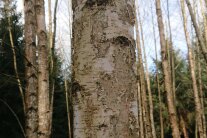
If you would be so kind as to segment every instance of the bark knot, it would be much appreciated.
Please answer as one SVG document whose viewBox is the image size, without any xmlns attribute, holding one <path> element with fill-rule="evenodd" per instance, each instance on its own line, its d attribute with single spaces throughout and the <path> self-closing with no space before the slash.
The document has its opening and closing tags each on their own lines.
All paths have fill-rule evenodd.
<svg viewBox="0 0 207 138">
<path fill-rule="evenodd" d="M 115 38 L 115 43 L 120 45 L 121 46 L 130 46 L 131 44 L 131 42 L 127 37 L 123 36 L 119 36 Z"/>
<path fill-rule="evenodd" d="M 108 4 L 110 0 L 87 0 L 86 5 L 87 7 L 100 6 L 106 6 Z"/>
</svg>

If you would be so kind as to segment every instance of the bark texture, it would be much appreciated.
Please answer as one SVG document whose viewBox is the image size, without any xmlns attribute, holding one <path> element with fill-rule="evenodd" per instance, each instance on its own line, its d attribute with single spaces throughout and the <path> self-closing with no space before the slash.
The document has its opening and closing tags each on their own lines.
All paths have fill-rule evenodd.
<svg viewBox="0 0 207 138">
<path fill-rule="evenodd" d="M 49 133 L 50 125 L 50 109 L 49 86 L 49 79 L 48 56 L 47 37 L 46 30 L 45 17 L 45 13 L 44 0 L 36 0 L 36 6 L 35 4 L 37 27 L 38 49 L 38 137 L 41 138 L 49 138 L 50 132 Z"/>
<path fill-rule="evenodd" d="M 156 0 L 156 9 L 158 25 L 160 37 L 161 51 L 162 65 L 164 77 L 164 80 L 165 90 L 167 94 L 167 99 L 168 109 L 170 121 L 171 126 L 172 130 L 172 134 L 174 138 L 180 138 L 180 134 L 178 124 L 177 122 L 176 107 L 175 107 L 173 95 L 172 88 L 170 73 L 170 68 L 169 68 L 167 52 L 166 45 L 164 29 L 164 26 L 162 17 L 162 13 L 160 0 Z"/>
<path fill-rule="evenodd" d="M 73 96 L 74 124 L 74 138 L 138 138 L 138 124 L 137 97 L 137 82 L 135 64 L 136 61 L 135 56 L 135 46 L 133 29 L 134 23 L 134 1 L 132 0 L 124 1 L 126 0 L 72 0 L 73 4 L 74 18 L 73 27 L 75 31 L 73 31 L 73 83 L 72 90 Z"/>
<path fill-rule="evenodd" d="M 37 60 L 36 53 L 36 45 L 35 41 L 36 35 L 36 31 L 35 8 L 35 0 L 26 0 L 28 1 L 24 1 L 25 24 L 25 29 L 24 33 L 25 37 L 25 56 L 27 60 L 25 66 L 26 64 L 25 73 L 25 78 L 26 82 L 25 89 L 25 93 L 26 113 L 26 119 L 25 123 L 26 123 L 25 127 L 26 135 L 27 138 L 37 138 L 38 132 L 37 134 L 38 126 L 38 122 L 37 103 L 37 71 L 36 64 Z"/>
</svg>

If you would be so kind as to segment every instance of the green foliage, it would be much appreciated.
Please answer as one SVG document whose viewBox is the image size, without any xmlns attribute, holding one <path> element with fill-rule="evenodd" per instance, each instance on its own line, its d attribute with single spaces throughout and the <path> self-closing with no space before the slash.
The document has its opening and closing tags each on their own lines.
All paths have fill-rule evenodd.
<svg viewBox="0 0 207 138">
<path fill-rule="evenodd" d="M 0 22 L 0 76 L 0 99 L 1 99 L 7 103 L 14 111 L 17 115 L 20 120 L 22 125 L 24 126 L 24 118 L 22 106 L 22 101 L 18 88 L 17 82 L 15 76 L 13 64 L 13 57 L 12 50 L 10 44 L 9 34 L 8 27 L 8 18 L 6 13 L 5 15 L 5 10 L 1 8 L 0 15 L 1 15 Z M 22 39 L 23 35 L 23 28 L 21 23 L 20 22 L 21 14 L 17 13 L 16 10 L 15 6 L 13 5 L 12 9 L 13 9 L 11 13 L 10 12 L 10 16 L 12 23 L 12 35 L 14 39 L 15 50 L 17 54 L 17 64 L 21 81 L 24 82 L 24 68 L 23 47 L 23 43 Z M 6 105 L 1 102 L 0 103 L 0 137 L 5 138 L 12 138 L 16 137 L 19 138 L 23 137 L 20 127 L 17 122 L 17 121 L 11 112 Z"/>
<path fill-rule="evenodd" d="M 62 64 L 57 54 L 58 53 L 55 53 L 54 64 L 54 71 L 50 76 L 50 82 L 52 82 L 52 78 L 55 83 L 54 99 L 53 112 L 53 120 L 52 133 L 52 137 L 55 138 L 64 138 L 68 137 L 68 125 L 66 105 L 65 95 L 64 84 L 64 80 L 61 69 L 62 69 L 61 66 Z M 50 85 L 51 87 L 51 84 Z"/>
<path fill-rule="evenodd" d="M 192 81 L 189 68 L 188 60 L 181 56 L 180 51 L 176 51 L 174 52 L 175 58 L 174 56 L 175 66 L 175 74 L 176 94 L 176 105 L 178 117 L 183 115 L 184 120 L 185 120 L 188 131 L 190 137 L 194 137 L 195 123 L 195 107 L 193 94 Z M 155 64 L 157 62 L 158 66 L 158 72 L 161 90 L 162 107 L 164 126 L 165 137 L 171 137 L 171 131 L 170 124 L 167 107 L 166 94 L 164 91 L 164 85 L 162 73 L 161 61 L 156 61 L 154 60 Z M 157 132 L 160 132 L 160 127 L 159 108 L 158 93 L 157 88 L 156 73 L 154 70 L 151 75 L 152 90 L 154 93 L 153 92 L 154 102 L 154 111 L 155 121 Z M 202 80 L 205 85 L 206 79 L 206 75 L 203 74 L 202 79 Z M 202 70 L 205 70 L 205 64 L 202 64 Z M 203 87 L 203 91 L 206 91 L 205 87 L 204 89 Z"/>
</svg>

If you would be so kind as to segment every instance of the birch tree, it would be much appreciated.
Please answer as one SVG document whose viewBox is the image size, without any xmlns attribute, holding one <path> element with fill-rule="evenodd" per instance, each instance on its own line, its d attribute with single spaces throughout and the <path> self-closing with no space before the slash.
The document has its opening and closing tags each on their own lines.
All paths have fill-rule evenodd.
<svg viewBox="0 0 207 138">
<path fill-rule="evenodd" d="M 50 136 L 50 131 L 49 133 L 50 125 L 50 107 L 49 88 L 49 69 L 48 56 L 47 37 L 46 31 L 45 14 L 44 0 L 36 0 L 35 6 L 36 14 L 37 30 L 36 28 L 38 43 L 38 137 L 41 138 L 49 138 Z"/>
<path fill-rule="evenodd" d="M 86 137 L 94 138 L 98 137 L 105 138 L 118 138 L 116 137 L 133 138 L 138 137 L 137 98 L 137 85 L 135 65 L 136 60 L 135 57 L 135 46 L 133 28 L 135 22 L 134 5 L 134 0 L 113 0 L 115 1 L 107 0 L 96 1 L 86 0 L 85 1 L 79 0 L 73 0 L 72 2 L 74 15 L 73 22 L 73 57 L 72 55 L 73 63 L 73 71 L 72 92 L 73 96 L 74 126 L 74 138 L 88 138 Z"/>
<path fill-rule="evenodd" d="M 26 126 L 25 124 L 26 136 L 29 138 L 37 138 L 38 134 L 37 129 L 38 131 L 38 126 L 37 99 L 37 66 L 36 47 L 36 29 L 35 10 L 35 0 L 26 0 L 28 1 L 24 1 L 24 5 L 25 23 L 25 35 L 25 56 L 28 61 L 26 61 L 25 74 L 26 85 L 25 86 L 25 92 L 26 112 L 26 122 L 25 120 Z"/>
</svg>

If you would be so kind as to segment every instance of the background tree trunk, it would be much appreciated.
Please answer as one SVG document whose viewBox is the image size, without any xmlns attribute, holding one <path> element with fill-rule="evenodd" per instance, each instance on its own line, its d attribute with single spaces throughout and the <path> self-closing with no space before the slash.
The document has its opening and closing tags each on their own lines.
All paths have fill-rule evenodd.
<svg viewBox="0 0 207 138">
<path fill-rule="evenodd" d="M 174 65 L 175 67 L 174 62 L 174 50 L 173 45 L 172 34 L 171 23 L 170 19 L 169 0 L 167 0 L 167 16 L 168 24 L 170 39 L 168 43 L 169 45 L 169 60 L 170 58 L 169 63 L 170 63 L 169 66 L 171 70 L 170 72 L 171 72 L 172 89 L 174 101 L 175 105 L 176 103 L 176 92 L 175 87 L 176 89 L 175 82 L 175 69 Z"/>
<path fill-rule="evenodd" d="M 205 138 L 204 135 L 203 131 L 202 118 L 201 104 L 199 96 L 198 88 L 197 84 L 195 70 L 195 66 L 193 65 L 195 65 L 192 53 L 191 44 L 191 42 L 188 31 L 187 30 L 187 18 L 185 12 L 185 7 L 184 2 L 185 1 L 181 0 L 181 5 L 183 18 L 184 30 L 187 44 L 188 50 L 188 55 L 190 70 L 191 76 L 193 83 L 193 88 L 195 104 L 196 116 L 196 120 L 198 127 L 199 135 L 201 138 Z"/>
<path fill-rule="evenodd" d="M 198 64 L 198 79 L 199 91 L 200 97 L 201 107 L 202 117 L 203 129 L 204 137 L 206 137 L 206 123 L 205 114 L 204 109 L 205 111 L 204 100 L 203 88 L 202 81 L 202 70 L 200 61 L 200 57 L 198 57 L 198 62 L 197 60 Z M 201 53 L 199 51 L 199 47 L 198 49 L 198 53 Z"/>
<path fill-rule="evenodd" d="M 70 108 L 71 104 L 70 106 L 71 102 L 71 97 L 70 92 L 68 88 L 68 82 L 65 78 L 64 82 L 65 94 L 66 107 L 67 113 L 68 124 L 68 128 L 69 138 L 72 138 L 72 134 L 71 123 L 71 113 Z"/>
<path fill-rule="evenodd" d="M 183 133 L 184 138 L 189 138 L 187 130 L 185 121 L 182 116 L 181 114 L 180 117 L 180 126 Z"/>
<path fill-rule="evenodd" d="M 26 67 L 25 68 L 25 78 L 26 82 L 25 89 L 25 98 L 26 110 L 26 114 L 25 129 L 27 138 L 37 138 L 38 134 L 37 129 L 38 131 L 38 116 L 37 109 L 38 111 L 37 102 L 37 69 L 36 64 L 37 66 L 36 47 L 36 42 L 35 44 L 36 38 L 36 31 L 35 8 L 35 0 L 28 0 L 24 3 L 25 23 L 25 49 L 25 56 L 27 60 L 25 63 Z"/>
<path fill-rule="evenodd" d="M 139 28 L 138 23 L 136 18 L 136 26 L 135 24 L 136 30 L 136 42 L 137 48 L 138 60 L 138 64 L 137 62 L 138 66 L 138 74 L 140 81 L 140 86 L 142 102 L 142 111 L 144 127 L 144 134 L 147 138 L 151 138 L 152 136 L 152 129 L 151 129 L 149 113 L 148 103 L 146 91 L 145 79 L 145 75 L 143 63 L 142 54 L 141 43 Z"/>
<path fill-rule="evenodd" d="M 125 138 L 137 138 L 138 136 L 137 86 L 136 73 L 135 65 L 136 67 L 134 33 L 133 28 L 135 20 L 134 9 L 134 1 L 132 0 L 124 1 L 126 0 L 107 0 L 103 1 L 95 0 L 96 1 L 87 0 L 83 1 L 79 0 L 73 0 L 73 9 L 74 13 L 73 24 L 73 45 L 74 51 L 72 59 L 73 59 L 73 82 L 72 87 L 74 119 L 74 137 L 77 138 L 118 138 L 116 137 Z"/>
<path fill-rule="evenodd" d="M 205 113 L 204 98 L 203 88 L 202 79 L 202 73 L 201 62 L 199 54 L 197 56 L 197 61 L 198 69 L 197 67 L 198 71 L 198 80 L 199 94 L 201 106 L 202 121 L 203 129 L 203 134 L 205 138 L 206 136 L 206 124 Z M 197 47 L 197 53 L 200 53 L 199 47 Z"/>
<path fill-rule="evenodd" d="M 138 79 L 137 85 L 138 89 L 137 94 L 138 100 L 137 98 L 138 112 L 139 126 L 139 137 L 141 138 L 145 138 L 144 131 L 143 115 L 142 110 L 142 104 L 141 91 L 140 86 L 140 82 Z M 137 67 L 137 75 L 138 73 L 138 65 Z"/>
<path fill-rule="evenodd" d="M 11 22 L 10 17 L 8 17 L 9 27 L 9 32 L 11 47 L 13 55 L 13 60 L 14 70 L 17 82 L 17 83 L 21 97 L 22 97 L 22 103 L 24 114 L 26 110 L 25 107 L 25 101 L 24 94 L 21 81 L 19 77 L 18 69 L 17 64 L 16 53 L 14 44 L 13 39 L 11 27 Z"/>
<path fill-rule="evenodd" d="M 50 107 L 49 88 L 49 70 L 48 55 L 47 38 L 46 28 L 45 19 L 45 13 L 44 0 L 36 0 L 36 14 L 37 28 L 38 48 L 38 130 L 39 138 L 49 138 L 50 136 L 50 131 L 49 133 L 50 125 Z"/>
<path fill-rule="evenodd" d="M 180 136 L 179 128 L 178 125 L 177 120 L 176 109 L 173 98 L 172 87 L 170 75 L 170 69 L 169 67 L 167 54 L 166 43 L 164 30 L 164 26 L 162 16 L 162 12 L 161 7 L 160 0 L 156 0 L 156 9 L 158 25 L 159 29 L 160 39 L 161 48 L 162 64 L 164 79 L 165 90 L 167 94 L 167 100 L 169 116 L 172 130 L 172 134 L 174 138 L 179 138 Z"/>
<path fill-rule="evenodd" d="M 205 45 L 203 37 L 197 23 L 195 14 L 193 13 L 193 9 L 189 0 L 185 0 L 186 3 L 190 14 L 191 18 L 195 31 L 197 38 L 198 39 L 200 48 L 202 51 L 201 51 L 203 55 L 206 62 L 207 64 L 207 49 Z"/>
<path fill-rule="evenodd" d="M 56 0 L 55 3 L 54 10 L 53 29 L 54 31 L 53 33 L 51 32 L 51 34 L 49 33 L 50 38 L 51 39 L 47 39 L 50 41 L 49 45 L 51 57 L 50 60 L 50 78 L 51 76 L 50 82 L 51 80 L 50 85 L 50 108 L 49 106 L 50 110 L 50 127 L 49 131 L 51 134 L 52 130 L 53 114 L 54 99 L 55 85 L 55 76 L 57 76 L 57 70 L 56 72 L 57 64 L 57 58 L 55 54 L 56 38 L 57 22 L 56 24 L 57 20 L 57 12 L 58 0 Z M 48 30 L 50 31 L 48 32 L 52 31 L 52 29 L 52 28 Z M 52 26 L 51 24 L 49 27 L 52 27 Z M 49 5 L 51 6 L 51 2 Z"/>
<path fill-rule="evenodd" d="M 138 16 L 137 23 L 135 24 L 139 25 L 136 27 L 140 26 L 141 36 L 142 43 L 142 47 L 144 55 L 144 62 L 145 68 L 145 72 L 147 87 L 148 94 L 149 100 L 149 114 L 150 124 L 152 136 L 154 138 L 156 138 L 155 126 L 154 122 L 153 109 L 153 101 L 151 89 L 150 78 L 148 68 L 147 58 L 145 48 L 144 35 L 142 23 L 139 9 L 139 4 L 137 4 L 137 10 Z"/>
<path fill-rule="evenodd" d="M 157 88 L 158 94 L 159 106 L 159 110 L 160 126 L 160 130 L 161 128 L 160 133 L 161 138 L 164 138 L 164 125 L 163 121 L 162 108 L 162 102 L 161 95 L 160 84 L 158 71 L 159 65 L 158 67 L 158 62 L 157 47 L 156 34 L 154 22 L 154 17 L 152 8 L 151 9 L 152 20 L 153 30 L 153 36 L 154 40 L 155 52 L 156 68 L 156 78 Z M 151 6 L 152 7 L 152 4 Z"/>
</svg>

